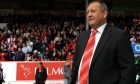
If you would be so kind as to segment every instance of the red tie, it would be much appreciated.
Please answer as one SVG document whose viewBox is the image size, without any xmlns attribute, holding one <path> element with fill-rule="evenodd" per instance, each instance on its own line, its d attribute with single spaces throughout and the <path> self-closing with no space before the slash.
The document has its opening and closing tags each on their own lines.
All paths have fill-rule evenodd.
<svg viewBox="0 0 140 84">
<path fill-rule="evenodd" d="M 92 57 L 92 54 L 94 47 L 96 36 L 96 34 L 97 30 L 93 30 L 92 35 L 90 37 L 86 46 L 86 48 L 83 55 L 82 62 L 80 70 L 80 84 L 87 84 L 88 80 L 87 82 L 88 79 L 88 74 L 90 65 L 89 67 L 90 63 L 90 61 Z"/>
</svg>

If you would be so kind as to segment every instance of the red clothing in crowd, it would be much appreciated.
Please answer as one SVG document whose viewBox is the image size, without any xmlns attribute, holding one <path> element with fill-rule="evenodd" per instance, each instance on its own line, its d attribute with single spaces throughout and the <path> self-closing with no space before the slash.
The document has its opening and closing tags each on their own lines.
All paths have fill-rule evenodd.
<svg viewBox="0 0 140 84">
<path fill-rule="evenodd" d="M 74 52 L 76 48 L 76 44 L 74 43 L 71 48 Z"/>
<path fill-rule="evenodd" d="M 68 44 L 66 44 L 65 50 L 68 54 L 68 52 L 70 49 L 70 45 Z"/>
<path fill-rule="evenodd" d="M 17 48 L 18 48 L 16 44 L 14 42 L 11 47 L 13 52 L 17 52 Z"/>
<path fill-rule="evenodd" d="M 6 61 L 8 59 L 6 59 L 8 55 L 8 53 L 4 52 L 0 52 L 0 61 Z"/>
<path fill-rule="evenodd" d="M 53 51 L 54 47 L 55 49 L 55 44 L 54 43 L 50 43 L 48 47 L 50 51 Z"/>
<path fill-rule="evenodd" d="M 73 40 L 70 41 L 70 46 L 74 45 L 75 43 L 75 41 Z"/>
<path fill-rule="evenodd" d="M 38 33 L 34 31 L 30 33 L 31 35 L 36 36 L 37 34 Z"/>
<path fill-rule="evenodd" d="M 67 59 L 73 60 L 74 56 L 74 55 L 69 52 L 68 56 L 67 54 Z"/>
<path fill-rule="evenodd" d="M 42 36 L 47 36 L 48 34 L 48 32 L 47 31 L 43 31 L 42 34 Z"/>
</svg>

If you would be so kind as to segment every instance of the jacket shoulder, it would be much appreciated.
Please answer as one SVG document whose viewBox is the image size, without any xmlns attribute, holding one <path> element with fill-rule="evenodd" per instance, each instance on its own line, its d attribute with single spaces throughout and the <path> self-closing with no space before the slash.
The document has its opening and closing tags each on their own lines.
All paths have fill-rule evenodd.
<svg viewBox="0 0 140 84">
<path fill-rule="evenodd" d="M 84 31 L 78 35 L 78 37 L 82 37 L 90 33 L 90 30 L 86 30 L 88 31 Z"/>
</svg>

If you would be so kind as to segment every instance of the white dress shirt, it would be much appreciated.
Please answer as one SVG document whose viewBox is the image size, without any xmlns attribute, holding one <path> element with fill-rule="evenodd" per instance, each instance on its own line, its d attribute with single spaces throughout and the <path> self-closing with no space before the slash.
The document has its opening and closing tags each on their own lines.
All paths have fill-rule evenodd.
<svg viewBox="0 0 140 84">
<path fill-rule="evenodd" d="M 93 56 L 98 43 L 103 32 L 107 24 L 106 22 L 105 24 L 104 24 L 98 28 L 97 27 L 96 39 L 95 37 L 95 42 L 93 50 L 92 55 L 89 66 L 89 68 L 92 60 L 92 58 L 95 56 Z M 78 79 L 76 83 L 76 84 L 80 84 L 79 81 L 80 72 L 82 61 L 82 60 L 81 60 L 78 73 Z M 93 31 L 95 29 L 90 30 Z M 83 59 L 83 57 L 81 58 Z"/>
</svg>

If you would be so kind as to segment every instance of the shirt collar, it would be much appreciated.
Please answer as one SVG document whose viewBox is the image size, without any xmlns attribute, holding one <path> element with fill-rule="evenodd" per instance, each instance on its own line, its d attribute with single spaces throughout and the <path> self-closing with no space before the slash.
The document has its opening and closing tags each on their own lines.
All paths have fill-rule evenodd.
<svg viewBox="0 0 140 84">
<path fill-rule="evenodd" d="M 107 24 L 108 23 L 104 23 L 103 25 L 98 28 L 97 29 L 98 32 L 102 34 Z M 95 29 L 90 30 L 93 31 Z"/>
</svg>

